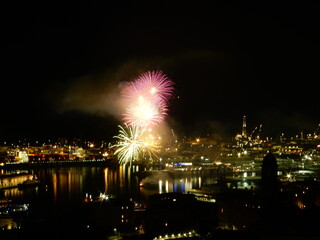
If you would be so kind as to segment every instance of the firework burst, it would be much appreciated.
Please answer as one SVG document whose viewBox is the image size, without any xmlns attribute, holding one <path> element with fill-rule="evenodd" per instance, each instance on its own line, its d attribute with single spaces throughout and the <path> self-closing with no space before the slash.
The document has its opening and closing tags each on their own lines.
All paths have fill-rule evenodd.
<svg viewBox="0 0 320 240">
<path fill-rule="evenodd" d="M 131 125 L 136 124 L 134 125 L 139 125 L 143 127 L 147 127 L 156 125 L 162 122 L 166 114 L 166 111 L 165 106 L 158 106 L 155 104 L 146 100 L 142 97 L 139 97 L 137 103 L 126 108 L 127 112 L 123 114 L 123 118 L 126 124 Z"/>
<path fill-rule="evenodd" d="M 140 75 L 139 78 L 134 81 L 129 83 L 124 87 L 122 91 L 122 95 L 126 103 L 125 105 L 127 106 L 126 113 L 123 114 L 123 120 L 127 125 L 136 124 L 141 124 L 144 126 L 153 126 L 161 123 L 167 114 L 167 104 L 170 98 L 172 97 L 174 89 L 173 86 L 173 82 L 165 75 L 160 71 L 150 71 Z"/>
<path fill-rule="evenodd" d="M 144 73 L 136 80 L 136 84 L 139 90 L 143 93 L 146 98 L 161 105 L 168 102 L 172 96 L 174 91 L 174 85 L 172 81 L 164 74 L 160 71 L 151 71 Z"/>
<path fill-rule="evenodd" d="M 122 164 L 130 163 L 134 160 L 138 159 L 141 154 L 143 155 L 146 151 L 151 158 L 155 154 L 156 146 L 152 143 L 149 142 L 144 139 L 145 128 L 141 128 L 140 126 L 134 124 L 134 125 L 123 127 L 119 125 L 120 130 L 118 135 L 113 137 L 118 139 L 118 142 L 111 147 L 116 148 L 114 154 L 119 156 L 119 163 Z"/>
<path fill-rule="evenodd" d="M 146 133 L 146 129 L 152 127 L 159 125 L 165 118 L 167 114 L 168 107 L 167 107 L 169 99 L 173 96 L 174 88 L 173 82 L 164 74 L 160 71 L 150 71 L 140 75 L 135 81 L 127 83 L 122 90 L 121 94 L 126 108 L 123 114 L 123 121 L 126 127 L 119 126 L 120 130 L 118 135 L 113 137 L 118 139 L 117 143 L 112 146 L 115 150 L 114 154 L 118 156 L 119 162 L 121 164 L 132 163 L 132 161 L 144 156 L 148 155 L 150 159 L 156 157 L 156 152 L 158 147 L 152 139 L 150 139 Z"/>
</svg>

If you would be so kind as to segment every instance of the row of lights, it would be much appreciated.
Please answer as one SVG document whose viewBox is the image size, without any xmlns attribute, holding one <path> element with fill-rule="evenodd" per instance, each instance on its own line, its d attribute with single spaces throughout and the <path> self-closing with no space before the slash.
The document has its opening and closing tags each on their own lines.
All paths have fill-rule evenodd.
<svg viewBox="0 0 320 240">
<path fill-rule="evenodd" d="M 163 236 L 161 235 L 157 237 L 153 237 L 155 238 L 152 240 L 158 240 L 173 239 L 180 238 L 191 237 L 195 236 L 195 235 L 194 231 L 189 231 L 188 233 L 184 233 L 172 234 L 167 234 Z"/>
</svg>

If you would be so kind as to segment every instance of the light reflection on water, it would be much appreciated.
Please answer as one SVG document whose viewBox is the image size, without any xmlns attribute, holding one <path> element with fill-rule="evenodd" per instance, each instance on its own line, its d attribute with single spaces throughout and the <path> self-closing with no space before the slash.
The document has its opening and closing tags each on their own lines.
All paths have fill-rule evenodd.
<svg viewBox="0 0 320 240">
<path fill-rule="evenodd" d="M 186 172 L 170 172 L 153 170 L 143 177 L 141 177 L 143 171 L 139 171 L 139 166 L 133 166 L 130 170 L 128 166 L 119 166 L 115 167 L 82 167 L 54 168 L 38 169 L 32 171 L 42 183 L 38 188 L 24 189 L 13 188 L 3 191 L 6 199 L 30 202 L 40 202 L 44 201 L 54 206 L 72 206 L 75 204 L 81 204 L 87 194 L 97 196 L 101 193 L 123 197 L 129 197 L 141 202 L 146 202 L 151 194 L 155 194 L 173 192 L 179 192 L 186 193 L 192 189 L 200 189 L 204 186 L 208 185 L 215 184 L 217 180 L 217 174 L 213 173 L 197 173 L 193 174 Z M 255 185 L 252 182 L 240 181 L 236 184 L 238 188 L 250 188 Z M 255 176 L 254 172 L 249 175 Z"/>
<path fill-rule="evenodd" d="M 97 196 L 101 193 L 112 195 L 122 198 L 129 198 L 141 203 L 147 203 L 149 196 L 155 194 L 173 192 L 181 192 L 185 193 L 192 189 L 200 188 L 205 184 L 209 184 L 216 181 L 216 175 L 207 174 L 207 175 L 183 173 L 170 173 L 163 171 L 149 170 L 147 175 L 142 175 L 146 172 L 140 171 L 139 166 L 134 166 L 130 169 L 126 166 L 118 166 L 116 167 L 85 167 L 53 168 L 35 169 L 31 172 L 35 174 L 41 183 L 38 187 L 33 187 L 24 189 L 14 188 L 4 190 L 2 197 L 11 200 L 30 204 L 36 216 L 49 222 L 53 222 L 62 226 L 78 221 L 82 216 L 79 210 L 86 196 Z"/>
<path fill-rule="evenodd" d="M 159 193 L 159 194 L 163 193 L 174 192 L 178 192 L 187 193 L 189 190 L 194 189 L 200 189 L 201 187 L 201 175 L 200 177 L 188 176 L 190 177 L 186 177 L 182 178 L 181 177 L 173 178 L 169 178 L 159 179 L 158 184 L 158 192 L 153 192 L 155 193 Z"/>
<path fill-rule="evenodd" d="M 161 171 L 154 171 L 143 179 L 140 175 L 139 166 L 134 166 L 130 169 L 126 166 L 120 166 L 116 167 L 81 167 L 59 168 L 51 168 L 32 170 L 41 182 L 41 185 L 35 188 L 21 190 L 17 188 L 8 189 L 3 192 L 7 199 L 31 202 L 36 200 L 37 202 L 46 201 L 55 206 L 66 206 L 74 204 L 80 204 L 84 199 L 87 193 L 97 197 L 100 193 L 132 198 L 138 201 L 147 201 L 148 197 L 153 194 L 172 192 L 181 192 L 185 193 L 194 188 L 199 189 L 205 183 L 215 182 L 215 176 L 207 176 L 183 174 L 171 174 Z"/>
</svg>

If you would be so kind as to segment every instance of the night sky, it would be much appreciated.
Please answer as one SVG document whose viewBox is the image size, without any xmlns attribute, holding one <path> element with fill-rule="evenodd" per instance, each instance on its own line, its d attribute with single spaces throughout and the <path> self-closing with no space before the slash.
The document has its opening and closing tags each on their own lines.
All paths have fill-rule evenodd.
<svg viewBox="0 0 320 240">
<path fill-rule="evenodd" d="M 263 136 L 277 137 L 282 133 L 294 136 L 302 131 L 307 134 L 315 131 L 320 121 L 319 96 L 319 66 L 320 60 L 319 5 L 304 2 L 285 4 L 260 3 L 256 5 L 230 2 L 218 3 L 214 1 L 182 1 L 178 3 L 174 1 L 118 1 L 112 4 L 107 1 L 103 4 L 57 3 L 47 1 L 43 3 L 1 3 L 1 25 L 1 112 L 0 133 L 1 139 L 75 137 L 87 139 L 109 139 L 118 132 L 119 114 L 115 101 L 120 84 L 133 80 L 147 70 L 161 70 L 175 82 L 175 97 L 170 103 L 167 123 L 180 135 L 203 135 L 213 133 L 223 136 L 233 136 L 241 131 L 242 117 L 246 114 L 248 132 L 261 124 Z"/>
</svg>

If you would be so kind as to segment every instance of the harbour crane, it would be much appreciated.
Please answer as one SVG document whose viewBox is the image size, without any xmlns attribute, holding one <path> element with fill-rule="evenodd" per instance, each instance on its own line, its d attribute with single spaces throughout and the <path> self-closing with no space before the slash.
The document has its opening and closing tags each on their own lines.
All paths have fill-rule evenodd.
<svg viewBox="0 0 320 240">
<path fill-rule="evenodd" d="M 259 140 L 261 131 L 262 125 L 262 124 L 260 124 L 259 129 L 257 136 L 257 140 L 258 138 Z M 253 131 L 251 132 L 249 136 L 250 136 L 250 138 L 251 140 L 254 133 L 258 128 L 259 127 L 255 127 Z"/>
<path fill-rule="evenodd" d="M 320 123 L 319 123 L 317 128 L 314 133 L 314 134 L 315 139 L 318 135 L 319 130 L 320 126 Z"/>
</svg>

